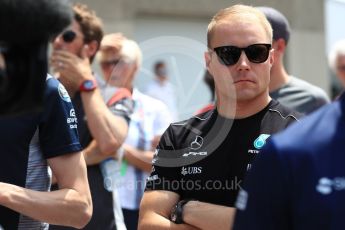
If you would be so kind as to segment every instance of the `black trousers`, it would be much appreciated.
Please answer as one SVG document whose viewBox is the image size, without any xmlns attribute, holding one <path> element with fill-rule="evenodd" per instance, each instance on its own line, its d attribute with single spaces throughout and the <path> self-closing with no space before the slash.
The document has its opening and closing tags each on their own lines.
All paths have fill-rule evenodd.
<svg viewBox="0 0 345 230">
<path fill-rule="evenodd" d="M 138 222 L 139 214 L 139 210 L 136 210 L 122 209 L 125 223 L 127 230 L 137 230 L 138 228 Z"/>
</svg>

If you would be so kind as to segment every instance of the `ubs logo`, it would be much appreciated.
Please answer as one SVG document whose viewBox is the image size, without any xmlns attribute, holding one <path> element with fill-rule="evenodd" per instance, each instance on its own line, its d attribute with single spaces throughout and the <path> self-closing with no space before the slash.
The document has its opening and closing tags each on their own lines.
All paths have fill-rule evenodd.
<svg viewBox="0 0 345 230">
<path fill-rule="evenodd" d="M 188 174 L 190 175 L 193 174 L 201 174 L 202 172 L 202 167 L 182 167 L 181 172 L 182 175 L 184 176 Z"/>
</svg>

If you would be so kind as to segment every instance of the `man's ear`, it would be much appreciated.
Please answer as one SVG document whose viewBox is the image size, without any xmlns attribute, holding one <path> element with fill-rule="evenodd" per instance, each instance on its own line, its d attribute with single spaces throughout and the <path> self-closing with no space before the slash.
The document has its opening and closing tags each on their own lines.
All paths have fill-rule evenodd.
<svg viewBox="0 0 345 230">
<path fill-rule="evenodd" d="M 211 61 L 211 56 L 210 52 L 204 52 L 204 56 L 206 68 L 209 70 L 209 68 Z"/>
<path fill-rule="evenodd" d="M 282 53 L 282 55 L 285 51 L 286 47 L 286 41 L 284 39 L 280 38 L 276 40 L 273 43 L 273 47 L 276 53 L 277 52 Z"/>
<path fill-rule="evenodd" d="M 96 41 L 94 40 L 90 42 L 86 45 L 88 45 L 88 49 L 86 51 L 86 55 L 89 57 L 94 56 L 96 53 L 98 49 L 99 43 Z"/>
<path fill-rule="evenodd" d="M 275 60 L 275 54 L 276 50 L 272 48 L 270 51 L 269 61 L 270 65 L 270 67 L 272 67 Z"/>
</svg>

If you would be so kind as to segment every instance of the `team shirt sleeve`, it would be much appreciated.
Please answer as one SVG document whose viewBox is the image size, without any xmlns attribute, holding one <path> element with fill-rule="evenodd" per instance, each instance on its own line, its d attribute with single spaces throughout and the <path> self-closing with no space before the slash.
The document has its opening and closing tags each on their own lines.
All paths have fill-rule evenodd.
<svg viewBox="0 0 345 230">
<path fill-rule="evenodd" d="M 236 205 L 237 211 L 233 230 L 251 229 L 274 230 L 278 229 L 282 230 L 291 228 L 288 221 L 289 215 L 289 208 L 288 195 L 293 188 L 287 184 L 288 180 L 284 165 L 278 155 L 275 147 L 273 141 L 269 141 L 262 151 L 256 158 L 252 168 L 248 173 L 244 182 L 243 189 L 241 189 L 237 198 Z"/>
<path fill-rule="evenodd" d="M 119 116 L 125 119 L 128 125 L 130 121 L 130 116 L 133 112 L 134 106 L 134 101 L 130 98 L 123 98 L 110 104 L 108 102 L 108 107 L 111 112 L 115 115 Z"/>
<path fill-rule="evenodd" d="M 45 99 L 45 109 L 44 109 L 39 127 L 39 138 L 41 147 L 46 159 L 60 155 L 81 151 L 81 146 L 79 142 L 79 138 L 77 128 L 77 118 L 70 98 L 64 86 L 55 79 L 48 79 L 47 81 Z"/>
</svg>

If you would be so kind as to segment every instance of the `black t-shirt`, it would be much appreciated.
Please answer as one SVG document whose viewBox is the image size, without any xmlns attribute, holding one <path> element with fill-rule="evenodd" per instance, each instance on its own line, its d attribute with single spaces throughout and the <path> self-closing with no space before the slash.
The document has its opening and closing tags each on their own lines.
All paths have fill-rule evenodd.
<svg viewBox="0 0 345 230">
<path fill-rule="evenodd" d="M 147 181 L 147 185 L 146 190 L 166 190 L 175 192 L 179 194 L 181 199 L 185 199 L 192 198 L 200 201 L 233 207 L 235 202 L 236 197 L 245 175 L 246 171 L 250 169 L 251 163 L 256 155 L 264 145 L 267 139 L 270 135 L 283 129 L 296 120 L 300 115 L 284 107 L 276 101 L 272 100 L 263 110 L 254 115 L 247 118 L 234 120 L 225 118 L 218 114 L 216 109 L 192 118 L 186 121 L 172 124 L 163 135 L 155 153 L 152 172 Z"/>
</svg>

